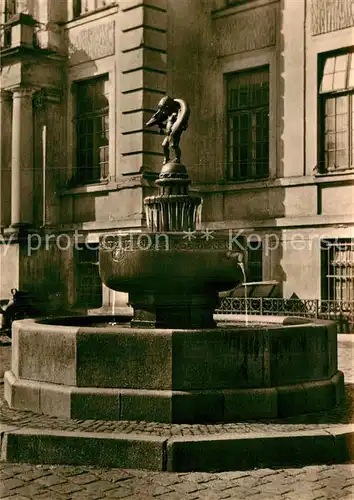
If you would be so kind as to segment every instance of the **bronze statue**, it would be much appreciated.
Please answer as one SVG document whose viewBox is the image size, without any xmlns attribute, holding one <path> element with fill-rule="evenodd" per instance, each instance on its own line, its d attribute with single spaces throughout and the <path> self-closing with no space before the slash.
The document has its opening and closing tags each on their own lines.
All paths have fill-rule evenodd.
<svg viewBox="0 0 354 500">
<path fill-rule="evenodd" d="M 160 128 L 160 133 L 165 133 L 165 138 L 162 144 L 164 155 L 164 165 L 170 161 L 170 146 L 174 149 L 176 157 L 173 161 L 179 163 L 181 162 L 181 151 L 179 145 L 182 132 L 186 130 L 188 126 L 188 122 L 190 114 L 190 107 L 184 100 L 178 99 L 173 99 L 169 96 L 165 96 L 159 101 L 156 112 L 146 124 L 147 127 L 158 125 Z"/>
</svg>

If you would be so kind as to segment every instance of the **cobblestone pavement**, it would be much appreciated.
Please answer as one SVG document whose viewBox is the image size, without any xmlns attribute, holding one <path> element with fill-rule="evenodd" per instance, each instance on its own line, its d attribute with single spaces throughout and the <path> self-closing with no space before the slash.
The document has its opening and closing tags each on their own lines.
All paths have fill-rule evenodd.
<svg viewBox="0 0 354 500">
<path fill-rule="evenodd" d="M 0 463 L 0 500 L 84 500 L 121 499 L 147 500 L 151 499 L 172 500 L 214 500 L 225 499 L 278 500 L 354 499 L 354 465 L 350 464 L 281 469 L 262 469 L 216 473 L 168 473 L 75 466 L 58 466 Z M 339 367 L 345 374 L 348 398 L 345 405 L 333 411 L 310 416 L 303 416 L 295 422 L 288 421 L 271 425 L 283 426 L 283 430 L 290 430 L 320 426 L 330 418 L 335 422 L 346 423 L 353 420 L 351 408 L 354 394 L 354 342 L 341 342 L 339 349 Z M 48 420 L 36 420 L 37 416 L 29 412 L 11 412 L 3 403 L 2 408 L 1 423 L 10 416 L 11 423 L 23 426 L 40 427 L 47 422 L 51 427 L 61 421 L 66 425 L 87 426 L 86 431 L 90 429 L 94 421 L 70 421 L 48 417 L 41 417 Z M 266 424 L 254 423 L 227 424 L 234 433 L 236 425 L 241 432 L 253 431 L 255 426 Z M 175 431 L 179 434 L 188 433 L 188 426 L 176 426 Z M 217 432 L 217 426 L 201 426 L 203 432 Z M 148 423 L 135 423 L 134 432 L 137 432 L 139 424 L 146 433 Z M 164 427 L 162 423 L 160 427 L 159 434 Z M 92 430 L 98 431 L 97 424 Z M 221 432 L 226 432 L 224 424 Z M 151 427 L 153 434 L 157 430 Z M 130 429 L 125 427 L 124 433 Z"/>
<path fill-rule="evenodd" d="M 161 473 L 131 470 L 65 466 L 42 466 L 4 464 L 0 465 L 0 499 L 5 500 L 83 500 L 122 499 L 147 500 L 151 499 L 172 500 L 217 500 L 222 499 L 281 500 L 354 499 L 354 465 L 348 464 L 332 466 L 313 466 L 296 469 L 258 469 L 250 471 L 238 471 L 218 473 Z"/>
<path fill-rule="evenodd" d="M 344 372 L 345 376 L 345 381 L 348 383 L 354 383 L 354 334 L 347 335 L 339 335 L 338 352 L 338 366 L 340 370 Z"/>
</svg>

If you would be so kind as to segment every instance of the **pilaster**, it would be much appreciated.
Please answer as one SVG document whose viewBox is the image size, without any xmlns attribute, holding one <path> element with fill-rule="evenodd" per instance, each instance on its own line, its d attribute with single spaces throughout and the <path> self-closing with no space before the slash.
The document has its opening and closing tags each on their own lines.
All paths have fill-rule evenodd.
<svg viewBox="0 0 354 500">
<path fill-rule="evenodd" d="M 157 131 L 144 128 L 147 121 L 156 110 L 156 104 L 166 92 L 167 82 L 167 0 L 127 0 L 121 3 L 122 18 L 121 51 L 121 67 L 123 102 L 121 121 L 122 145 L 122 152 L 121 173 L 125 175 L 148 172 L 157 172 L 161 169 L 162 157 L 162 138 Z"/>
<path fill-rule="evenodd" d="M 281 78 L 282 80 L 281 85 L 284 89 L 284 94 L 283 98 L 284 106 L 283 124 L 280 126 L 283 130 L 281 140 L 284 145 L 283 168 L 281 174 L 285 177 L 300 176 L 305 175 L 304 139 L 306 132 L 306 125 L 304 116 L 305 82 L 304 68 L 305 60 L 304 32 L 305 18 L 305 0 L 299 1 L 286 0 L 283 2 L 282 17 L 282 51 L 281 58 L 283 65 Z"/>
<path fill-rule="evenodd" d="M 64 121 L 61 98 L 63 93 L 58 89 L 41 88 L 41 90 L 35 93 L 33 97 L 34 115 L 34 183 L 33 196 L 35 201 L 34 206 L 34 225 L 39 227 L 56 224 L 58 213 L 57 184 L 60 173 L 65 163 L 63 151 L 65 147 L 64 136 Z"/>
</svg>

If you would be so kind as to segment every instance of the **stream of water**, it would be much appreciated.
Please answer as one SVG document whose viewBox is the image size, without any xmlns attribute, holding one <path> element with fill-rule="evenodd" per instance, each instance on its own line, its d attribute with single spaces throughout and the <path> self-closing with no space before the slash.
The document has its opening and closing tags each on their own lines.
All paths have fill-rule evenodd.
<svg viewBox="0 0 354 500">
<path fill-rule="evenodd" d="M 116 300 L 115 294 L 115 290 L 112 290 L 112 314 L 113 322 L 112 320 L 111 325 L 115 325 L 116 324 L 115 319 L 115 298 Z"/>
<path fill-rule="evenodd" d="M 246 286 L 247 281 L 244 264 L 243 262 L 238 262 L 238 264 L 241 269 L 243 277 L 244 290 L 245 306 L 245 315 L 246 319 L 245 320 L 246 326 L 248 326 L 248 314 L 247 295 L 247 284 Z"/>
</svg>

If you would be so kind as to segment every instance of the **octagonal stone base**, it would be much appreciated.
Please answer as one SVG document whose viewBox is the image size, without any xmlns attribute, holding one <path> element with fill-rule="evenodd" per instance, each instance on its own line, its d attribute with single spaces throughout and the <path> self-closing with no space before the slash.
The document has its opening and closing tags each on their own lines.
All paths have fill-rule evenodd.
<svg viewBox="0 0 354 500">
<path fill-rule="evenodd" d="M 215 329 L 187 330 L 136 329 L 121 325 L 104 328 L 95 326 L 80 326 L 80 320 L 72 318 L 61 321 L 67 325 L 47 324 L 30 319 L 15 322 L 13 328 L 12 370 L 5 373 L 5 399 L 12 408 L 78 419 L 139 420 L 176 423 L 223 422 L 251 419 L 283 417 L 291 415 L 328 409 L 339 403 L 344 393 L 343 374 L 337 370 L 337 338 L 335 325 L 324 321 L 286 326 L 273 325 L 248 327 L 224 326 Z M 90 317 L 83 320 L 94 323 L 97 318 Z"/>
</svg>

